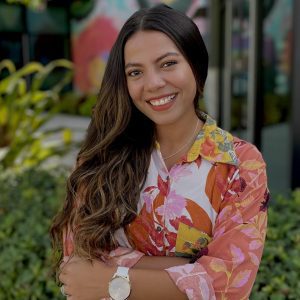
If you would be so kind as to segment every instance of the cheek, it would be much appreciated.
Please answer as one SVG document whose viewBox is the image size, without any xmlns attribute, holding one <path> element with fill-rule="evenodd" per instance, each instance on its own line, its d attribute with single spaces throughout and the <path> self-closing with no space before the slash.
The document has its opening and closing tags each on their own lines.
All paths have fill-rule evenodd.
<svg viewBox="0 0 300 300">
<path fill-rule="evenodd" d="M 143 99 L 143 89 L 141 85 L 136 82 L 130 82 L 132 83 L 127 83 L 127 86 L 129 94 L 132 100 L 134 105 L 139 109 L 142 107 Z"/>
<path fill-rule="evenodd" d="M 187 75 L 186 78 L 185 77 L 187 91 L 189 92 L 193 99 L 193 101 L 197 91 L 197 84 L 194 76 L 193 73 L 190 72 L 188 77 Z"/>
<path fill-rule="evenodd" d="M 195 96 L 196 96 L 197 90 L 197 85 L 195 80 L 194 79 L 190 82 L 192 83 L 191 85 L 191 89 L 193 96 L 193 100 Z"/>
<path fill-rule="evenodd" d="M 196 81 L 193 73 L 189 66 L 186 64 L 187 65 L 177 71 L 172 78 L 173 83 L 178 87 L 180 87 L 186 93 L 192 93 L 195 91 L 196 93 Z"/>
<path fill-rule="evenodd" d="M 194 99 L 195 94 L 196 96 L 197 87 L 196 82 L 194 76 L 180 76 L 178 79 L 177 83 L 174 84 L 180 87 L 185 95 Z"/>
<path fill-rule="evenodd" d="M 137 85 L 131 82 L 127 82 L 127 86 L 129 94 L 133 101 L 133 102 L 137 102 L 136 101 L 138 98 L 138 94 L 139 94 L 138 90 Z"/>
</svg>

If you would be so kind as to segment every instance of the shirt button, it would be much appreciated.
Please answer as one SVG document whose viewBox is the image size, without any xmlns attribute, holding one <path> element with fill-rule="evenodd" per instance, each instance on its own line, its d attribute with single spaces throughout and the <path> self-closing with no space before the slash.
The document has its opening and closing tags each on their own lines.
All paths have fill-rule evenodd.
<svg viewBox="0 0 300 300">
<path fill-rule="evenodd" d="M 159 226 L 157 226 L 156 230 L 157 232 L 161 232 L 162 230 L 163 229 Z"/>
</svg>

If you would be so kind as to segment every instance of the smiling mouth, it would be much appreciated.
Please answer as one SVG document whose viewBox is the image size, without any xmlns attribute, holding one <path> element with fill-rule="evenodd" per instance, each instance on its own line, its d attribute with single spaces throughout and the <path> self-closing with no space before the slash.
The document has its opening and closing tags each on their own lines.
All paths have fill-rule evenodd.
<svg viewBox="0 0 300 300">
<path fill-rule="evenodd" d="M 156 107 L 164 105 L 170 103 L 176 96 L 176 94 L 171 94 L 173 95 L 169 95 L 169 96 L 158 99 L 155 99 L 147 101 L 147 102 L 153 106 L 157 106 Z"/>
</svg>

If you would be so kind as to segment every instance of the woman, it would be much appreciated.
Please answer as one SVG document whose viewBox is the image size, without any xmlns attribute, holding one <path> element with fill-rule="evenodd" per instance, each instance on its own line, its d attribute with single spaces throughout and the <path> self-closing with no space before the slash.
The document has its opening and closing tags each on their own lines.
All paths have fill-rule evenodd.
<svg viewBox="0 0 300 300">
<path fill-rule="evenodd" d="M 183 14 L 163 5 L 141 10 L 132 15 L 123 27 L 111 52 L 98 98 L 84 144 L 78 156 L 78 164 L 68 180 L 67 196 L 63 210 L 58 214 L 52 227 L 52 234 L 55 250 L 63 252 L 64 258 L 60 266 L 59 278 L 62 283 L 62 292 L 69 299 L 141 299 L 247 299 L 255 279 L 262 253 L 266 229 L 266 211 L 268 195 L 265 164 L 258 150 L 252 145 L 237 138 L 217 127 L 215 121 L 198 109 L 198 100 L 202 95 L 208 69 L 208 55 L 197 26 Z"/>
</svg>

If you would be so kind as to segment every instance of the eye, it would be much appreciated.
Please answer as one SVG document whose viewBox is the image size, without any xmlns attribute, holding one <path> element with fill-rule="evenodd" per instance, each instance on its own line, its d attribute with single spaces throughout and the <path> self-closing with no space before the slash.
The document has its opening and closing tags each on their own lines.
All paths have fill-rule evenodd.
<svg viewBox="0 0 300 300">
<path fill-rule="evenodd" d="M 132 77 L 136 77 L 141 74 L 141 71 L 137 70 L 131 70 L 133 71 L 129 71 L 127 74 L 127 76 Z"/>
<path fill-rule="evenodd" d="M 177 61 L 167 61 L 169 62 L 164 62 L 162 65 L 162 67 L 169 67 L 173 65 L 177 64 Z"/>
</svg>

